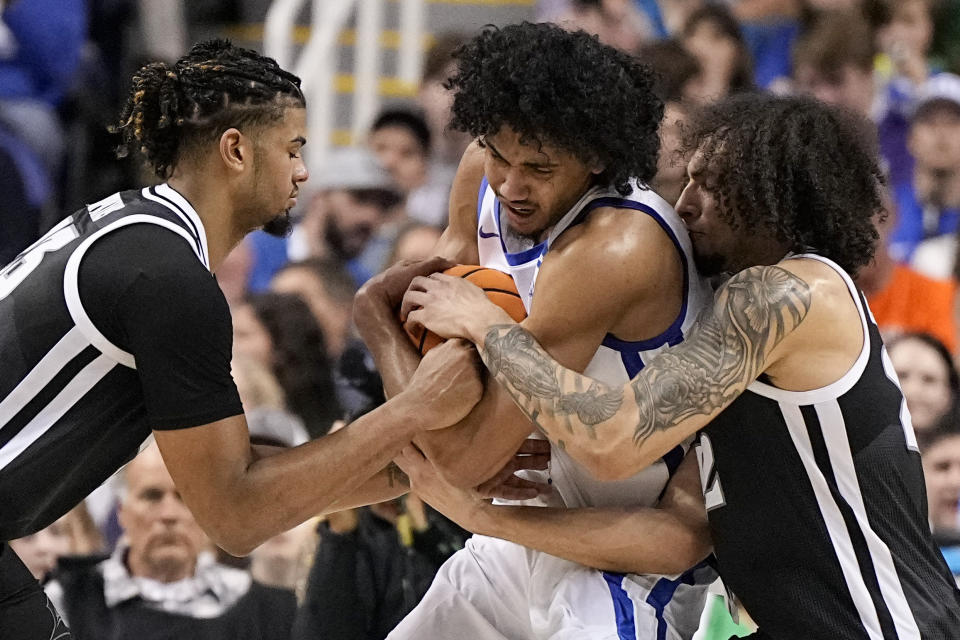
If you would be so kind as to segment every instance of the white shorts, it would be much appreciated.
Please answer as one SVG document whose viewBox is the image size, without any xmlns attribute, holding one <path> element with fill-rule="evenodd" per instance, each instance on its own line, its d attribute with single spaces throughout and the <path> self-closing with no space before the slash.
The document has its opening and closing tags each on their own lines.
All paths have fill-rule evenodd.
<svg viewBox="0 0 960 640">
<path fill-rule="evenodd" d="M 680 576 L 616 574 L 599 571 L 503 540 L 475 535 L 442 566 L 422 601 L 388 636 L 388 640 L 597 640 L 689 640 L 697 630 L 709 585 L 717 576 L 711 566 L 701 564 Z"/>
</svg>

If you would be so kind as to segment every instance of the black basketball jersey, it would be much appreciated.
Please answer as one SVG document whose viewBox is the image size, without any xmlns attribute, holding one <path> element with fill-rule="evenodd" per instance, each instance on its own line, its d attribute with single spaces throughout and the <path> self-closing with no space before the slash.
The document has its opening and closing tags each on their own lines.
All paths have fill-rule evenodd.
<svg viewBox="0 0 960 640">
<path fill-rule="evenodd" d="M 131 224 L 159 225 L 183 237 L 201 263 L 209 270 L 205 235 L 199 217 L 186 200 L 166 184 L 147 189 L 117 193 L 66 218 L 0 272 L 0 496 L 0 541 L 16 538 L 43 528 L 71 508 L 135 455 L 150 432 L 134 356 L 113 343 L 94 325 L 79 293 L 78 274 L 83 256 L 103 236 Z"/>
<path fill-rule="evenodd" d="M 960 593 L 931 535 L 920 458 L 906 405 L 877 328 L 862 297 L 847 274 L 831 261 L 810 254 L 796 257 L 820 260 L 835 269 L 844 279 L 858 307 L 865 337 L 862 351 L 852 368 L 839 381 L 815 391 L 789 392 L 757 380 L 701 433 L 698 449 L 705 499 L 721 576 L 766 636 L 777 639 L 822 640 L 853 639 L 888 640 L 960 638 Z"/>
</svg>

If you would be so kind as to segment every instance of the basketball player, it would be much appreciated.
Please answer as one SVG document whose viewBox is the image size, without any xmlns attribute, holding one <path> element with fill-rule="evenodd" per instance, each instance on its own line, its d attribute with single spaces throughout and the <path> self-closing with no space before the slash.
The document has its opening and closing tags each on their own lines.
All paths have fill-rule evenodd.
<svg viewBox="0 0 960 640">
<path fill-rule="evenodd" d="M 492 267 L 511 274 L 529 314 L 522 324 L 563 363 L 613 384 L 629 380 L 656 351 L 681 341 L 709 293 L 693 266 L 688 239 L 672 207 L 644 185 L 656 171 L 662 103 L 653 95 L 651 73 L 634 60 L 582 32 L 570 33 L 550 24 L 523 24 L 483 31 L 458 53 L 452 125 L 478 138 L 462 158 L 451 196 L 450 223 L 436 251 L 455 262 Z M 599 482 L 560 449 L 553 448 L 549 475 L 552 491 L 544 503 L 556 507 L 608 508 L 607 531 L 590 540 L 554 528 L 531 545 L 540 551 L 561 552 L 562 558 L 498 539 L 476 536 L 442 568 L 420 605 L 395 629 L 390 638 L 447 638 L 455 634 L 474 639 L 529 638 L 618 638 L 618 629 L 641 638 L 689 638 L 696 630 L 712 568 L 699 564 L 709 552 L 695 458 L 684 459 L 692 439 L 685 440 L 644 471 L 616 482 Z M 417 436 L 416 443 L 444 475 L 460 486 L 476 486 L 500 469 L 534 428 L 497 384 L 488 384 L 476 409 L 456 426 Z M 355 302 L 355 318 L 383 376 L 388 396 L 401 390 L 418 360 L 386 299 L 395 295 L 387 274 L 365 286 Z M 670 527 L 638 529 L 636 512 L 658 506 L 669 516 Z M 585 509 L 577 514 L 596 524 L 595 512 Z M 633 536 L 642 542 L 625 547 L 623 540 Z M 587 566 L 622 572 L 605 573 Z"/>
<path fill-rule="evenodd" d="M 744 95 L 715 105 L 691 128 L 695 151 L 688 165 L 689 182 L 676 205 L 692 237 L 696 261 L 703 274 L 733 274 L 717 291 L 714 307 L 704 313 L 685 342 L 653 359 L 626 385 L 605 385 L 560 365 L 525 327 L 505 322 L 498 311 L 456 280 L 439 276 L 415 280 L 403 306 L 420 308 L 408 316 L 444 336 L 465 335 L 479 344 L 489 370 L 541 430 L 599 478 L 616 479 L 638 472 L 702 428 L 697 454 L 720 575 L 761 628 L 756 638 L 817 640 L 886 638 L 935 640 L 960 637 L 960 594 L 930 534 L 920 459 L 908 411 L 875 323 L 851 276 L 872 257 L 877 236 L 870 219 L 881 211 L 881 178 L 865 126 L 846 115 L 807 99 Z"/>
<path fill-rule="evenodd" d="M 418 429 L 454 424 L 479 399 L 481 388 L 470 346 L 442 345 L 461 365 L 456 373 L 438 379 L 434 365 L 443 354 L 426 357 L 410 390 L 338 433 L 284 452 L 251 447 L 238 394 L 230 374 L 231 322 L 227 305 L 212 273 L 245 234 L 258 227 L 281 230 L 307 172 L 301 158 L 305 125 L 304 98 L 297 78 L 267 59 L 219 40 L 200 44 L 172 67 L 155 63 L 139 70 L 119 126 L 127 147 L 141 149 L 164 185 L 114 194 L 69 216 L 0 272 L 0 520 L 0 638 L 64 638 L 67 633 L 38 585 L 5 541 L 33 533 L 56 520 L 134 456 L 151 429 L 181 496 L 212 540 L 233 554 L 244 554 L 267 539 L 330 507 L 336 501 L 366 503 L 364 491 L 398 494 L 386 472 L 359 486 L 386 466 Z M 448 393 L 463 397 L 463 407 L 451 410 L 433 400 Z M 449 264 L 435 260 L 431 270 Z"/>
</svg>

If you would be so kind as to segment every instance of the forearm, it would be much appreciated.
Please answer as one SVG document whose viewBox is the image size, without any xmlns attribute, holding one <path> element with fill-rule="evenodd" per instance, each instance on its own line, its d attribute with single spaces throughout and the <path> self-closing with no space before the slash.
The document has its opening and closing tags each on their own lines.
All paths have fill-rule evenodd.
<svg viewBox="0 0 960 640">
<path fill-rule="evenodd" d="M 631 573 L 651 573 L 671 575 L 681 573 L 701 560 L 709 553 L 709 532 L 704 525 L 687 522 L 670 512 L 655 508 L 597 508 L 563 509 L 535 507 L 488 505 L 480 509 L 467 528 L 476 533 L 501 538 L 581 564 L 602 570 Z"/>
<path fill-rule="evenodd" d="M 486 481 L 502 468 L 532 431 L 534 427 L 515 405 L 511 397 L 492 381 L 488 380 L 481 400 L 466 418 L 448 428 L 420 432 L 414 438 L 415 443 L 443 477 L 453 485 L 463 488 L 473 488 Z"/>
<path fill-rule="evenodd" d="M 328 505 L 319 515 L 365 506 L 394 499 L 410 492 L 410 482 L 408 477 L 395 463 L 391 462 L 383 469 L 341 498 Z"/>
<path fill-rule="evenodd" d="M 383 382 L 385 395 L 389 398 L 399 393 L 405 388 L 420 362 L 420 358 L 398 320 L 390 311 L 358 298 L 356 305 L 364 305 L 357 309 L 356 315 L 364 319 L 357 323 L 357 327 L 375 362 L 377 369 Z"/>
<path fill-rule="evenodd" d="M 337 432 L 300 446 L 265 457 L 255 457 L 250 452 L 237 467 L 213 465 L 194 481 L 197 486 L 180 488 L 198 520 L 215 542 L 231 553 L 244 555 L 267 539 L 331 508 L 335 504 L 341 509 L 361 501 L 371 501 L 389 493 L 383 483 L 378 484 L 382 493 L 376 493 L 377 483 L 363 484 L 389 463 L 409 441 L 420 425 L 413 405 L 405 402 L 384 405 Z M 243 460 L 245 456 L 238 452 L 236 457 Z"/>
</svg>

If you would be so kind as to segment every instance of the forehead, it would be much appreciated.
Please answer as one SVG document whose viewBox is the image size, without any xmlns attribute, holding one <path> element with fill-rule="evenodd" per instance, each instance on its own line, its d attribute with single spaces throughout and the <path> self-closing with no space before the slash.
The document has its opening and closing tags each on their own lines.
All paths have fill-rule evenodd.
<svg viewBox="0 0 960 640">
<path fill-rule="evenodd" d="M 923 459 L 930 463 L 948 461 L 960 462 L 960 434 L 943 438 L 925 450 L 923 454 Z"/>
<path fill-rule="evenodd" d="M 280 119 L 264 128 L 262 133 L 263 137 L 273 140 L 280 141 L 285 143 L 305 135 L 306 125 L 306 109 L 296 106 L 289 106 L 284 108 L 283 113 Z"/>
<path fill-rule="evenodd" d="M 504 125 L 496 133 L 485 136 L 484 141 L 495 147 L 496 151 L 503 155 L 511 162 L 525 162 L 541 164 L 582 164 L 577 158 L 567 151 L 548 142 L 543 142 L 537 139 L 523 139 L 522 135 L 508 125 Z"/>
</svg>

